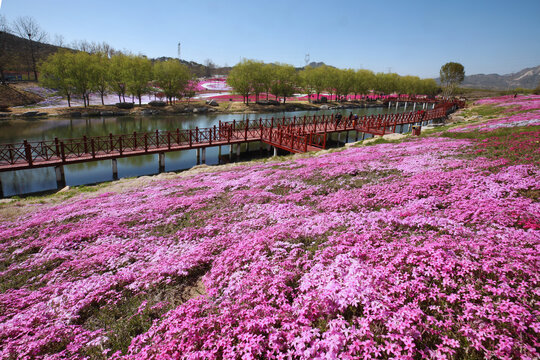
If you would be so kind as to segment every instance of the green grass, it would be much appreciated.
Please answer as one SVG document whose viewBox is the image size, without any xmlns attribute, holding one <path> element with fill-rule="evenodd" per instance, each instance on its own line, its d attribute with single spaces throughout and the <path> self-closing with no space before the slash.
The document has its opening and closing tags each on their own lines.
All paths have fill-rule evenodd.
<svg viewBox="0 0 540 360">
<path fill-rule="evenodd" d="M 467 117 L 477 116 L 481 116 L 487 118 L 493 118 L 502 115 L 507 115 L 507 110 L 511 107 L 505 107 L 489 105 L 481 105 L 470 108 L 462 110 L 462 116 Z"/>
</svg>

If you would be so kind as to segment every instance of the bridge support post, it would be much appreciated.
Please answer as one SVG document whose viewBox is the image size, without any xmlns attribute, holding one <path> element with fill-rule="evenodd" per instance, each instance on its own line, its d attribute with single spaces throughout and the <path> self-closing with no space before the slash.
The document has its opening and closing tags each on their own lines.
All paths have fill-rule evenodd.
<svg viewBox="0 0 540 360">
<path fill-rule="evenodd" d="M 233 146 L 231 143 L 229 146 L 229 156 L 230 160 L 232 158 L 233 150 Z"/>
<path fill-rule="evenodd" d="M 397 110 L 399 105 L 399 101 L 397 101 L 396 104 L 396 110 Z"/>
<path fill-rule="evenodd" d="M 416 102 L 414 102 L 413 105 L 413 111 L 415 111 L 416 107 Z"/>
<path fill-rule="evenodd" d="M 366 139 L 365 138 L 366 133 L 364 132 L 362 132 L 362 136 L 361 139 L 362 141 Z"/>
<path fill-rule="evenodd" d="M 435 107 L 435 103 L 433 103 L 432 108 L 433 110 Z"/>
<path fill-rule="evenodd" d="M 2 185 L 1 178 L 0 179 L 0 198 L 4 198 L 4 194 Z"/>
<path fill-rule="evenodd" d="M 273 148 L 274 152 L 273 150 L 273 156 L 276 157 L 277 155 L 277 147 L 274 146 Z"/>
<path fill-rule="evenodd" d="M 346 134 L 346 138 L 345 143 L 348 143 L 349 141 L 349 131 L 347 131 Z"/>
<path fill-rule="evenodd" d="M 405 102 L 404 109 L 405 112 L 407 108 L 407 102 Z"/>
<path fill-rule="evenodd" d="M 236 149 L 236 156 L 239 157 L 240 157 L 241 149 L 241 143 L 238 143 Z"/>
<path fill-rule="evenodd" d="M 422 105 L 422 109 L 425 110 L 426 104 L 427 103 L 423 103 Z"/>
<path fill-rule="evenodd" d="M 58 189 L 64 188 L 66 185 L 66 183 L 64 169 L 63 165 L 57 165 L 59 166 L 55 166 L 55 170 L 57 186 Z"/>
<path fill-rule="evenodd" d="M 159 166 L 159 173 L 161 173 L 165 171 L 165 153 L 161 152 L 158 154 Z"/>
<path fill-rule="evenodd" d="M 341 134 L 339 131 L 338 134 L 337 141 L 338 145 L 338 147 L 341 139 Z"/>
<path fill-rule="evenodd" d="M 388 109 L 390 109 L 391 105 L 391 101 L 389 101 L 388 104 Z"/>
<path fill-rule="evenodd" d="M 355 136 L 355 142 L 358 142 L 359 136 L 359 134 L 357 130 L 354 132 L 356 133 Z"/>
<path fill-rule="evenodd" d="M 202 148 L 202 164 L 206 164 L 206 148 Z"/>
<path fill-rule="evenodd" d="M 200 164 L 201 150 L 200 148 L 197 148 L 196 153 L 196 165 L 199 165 Z"/>
<path fill-rule="evenodd" d="M 113 180 L 118 180 L 118 173 L 117 160 L 118 159 L 114 158 L 112 160 L 112 166 Z"/>
</svg>

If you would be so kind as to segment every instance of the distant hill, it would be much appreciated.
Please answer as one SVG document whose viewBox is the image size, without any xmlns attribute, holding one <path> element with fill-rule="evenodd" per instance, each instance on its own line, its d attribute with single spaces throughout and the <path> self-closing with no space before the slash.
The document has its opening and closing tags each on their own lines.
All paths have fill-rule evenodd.
<svg viewBox="0 0 540 360">
<path fill-rule="evenodd" d="M 466 76 L 461 86 L 468 88 L 493 89 L 494 90 L 505 90 L 519 88 L 534 89 L 540 84 L 540 66 L 531 68 L 527 68 L 515 73 L 503 75 L 495 74 L 478 74 Z M 437 80 L 439 83 L 439 77 Z"/>
<path fill-rule="evenodd" d="M 24 73 L 31 69 L 31 63 L 27 50 L 27 40 L 11 34 L 2 32 L 1 35 L 5 37 L 5 49 L 6 63 L 5 70 L 10 71 Z M 35 42 L 36 53 L 37 57 L 37 64 L 44 60 L 50 55 L 58 51 L 61 47 L 43 43 Z"/>
<path fill-rule="evenodd" d="M 6 37 L 6 48 L 5 55 L 7 55 L 7 63 L 5 67 L 5 71 L 25 73 L 31 68 L 30 63 L 30 59 L 27 55 L 27 40 L 12 34 L 2 32 L 1 35 Z M 204 65 L 191 61 L 180 60 L 181 62 L 188 66 L 193 73 L 199 77 L 217 75 L 227 75 L 232 67 L 218 67 L 209 69 Z M 43 43 L 36 43 L 37 55 L 37 62 L 38 64 L 46 59 L 50 55 L 58 51 L 61 47 Z M 171 58 L 166 57 L 162 57 L 152 60 L 156 61 L 164 61 Z"/>
</svg>

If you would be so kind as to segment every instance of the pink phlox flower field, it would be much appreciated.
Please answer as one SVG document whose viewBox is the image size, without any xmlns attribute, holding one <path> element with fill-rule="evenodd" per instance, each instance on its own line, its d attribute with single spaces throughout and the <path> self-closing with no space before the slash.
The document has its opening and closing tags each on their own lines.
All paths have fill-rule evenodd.
<svg viewBox="0 0 540 360">
<path fill-rule="evenodd" d="M 513 162 L 476 153 L 475 141 L 442 137 L 419 137 L 402 142 L 351 148 L 310 157 L 251 164 L 164 179 L 114 192 L 83 193 L 58 204 L 28 204 L 24 215 L 0 222 L 0 359 L 10 358 L 223 359 L 373 359 L 461 358 L 534 359 L 540 358 L 540 201 L 540 171 L 538 164 Z"/>
</svg>

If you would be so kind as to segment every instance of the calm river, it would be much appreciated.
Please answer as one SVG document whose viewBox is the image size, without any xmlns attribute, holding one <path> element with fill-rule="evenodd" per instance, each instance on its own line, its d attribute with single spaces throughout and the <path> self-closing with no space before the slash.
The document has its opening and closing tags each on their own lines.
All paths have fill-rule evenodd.
<svg viewBox="0 0 540 360">
<path fill-rule="evenodd" d="M 85 136 L 96 136 L 112 134 L 123 134 L 148 132 L 157 130 L 171 130 L 210 127 L 224 121 L 278 117 L 330 114 L 331 111 L 300 111 L 296 112 L 257 114 L 201 114 L 157 116 L 86 118 L 57 118 L 17 120 L 0 120 L 0 143 L 18 143 L 24 140 L 33 141 L 67 138 L 77 138 Z M 5 197 L 53 190 L 57 187 L 54 167 L 49 167 L 0 173 L 0 179 Z M 73 186 L 96 183 L 114 180 L 113 179 L 110 159 L 65 166 L 66 185 Z M 159 169 L 157 154 L 122 158 L 118 159 L 118 174 L 120 178 L 157 174 Z M 218 155 L 218 147 L 207 148 L 206 163 L 212 165 L 258 157 L 272 156 L 271 152 L 259 151 L 259 143 L 250 143 L 249 152 L 246 152 L 246 144 L 242 145 L 242 152 L 240 159 L 229 155 L 229 146 L 222 146 L 221 158 Z M 180 171 L 196 166 L 196 150 L 165 153 L 165 171 Z M 351 112 L 360 115 L 368 115 L 395 112 L 395 108 L 390 109 L 380 108 L 342 110 L 343 115 L 347 115 Z M 337 134 L 332 134 L 330 146 L 337 146 Z M 346 136 L 341 136 L 341 146 Z M 355 141 L 354 134 L 348 141 Z"/>
</svg>

